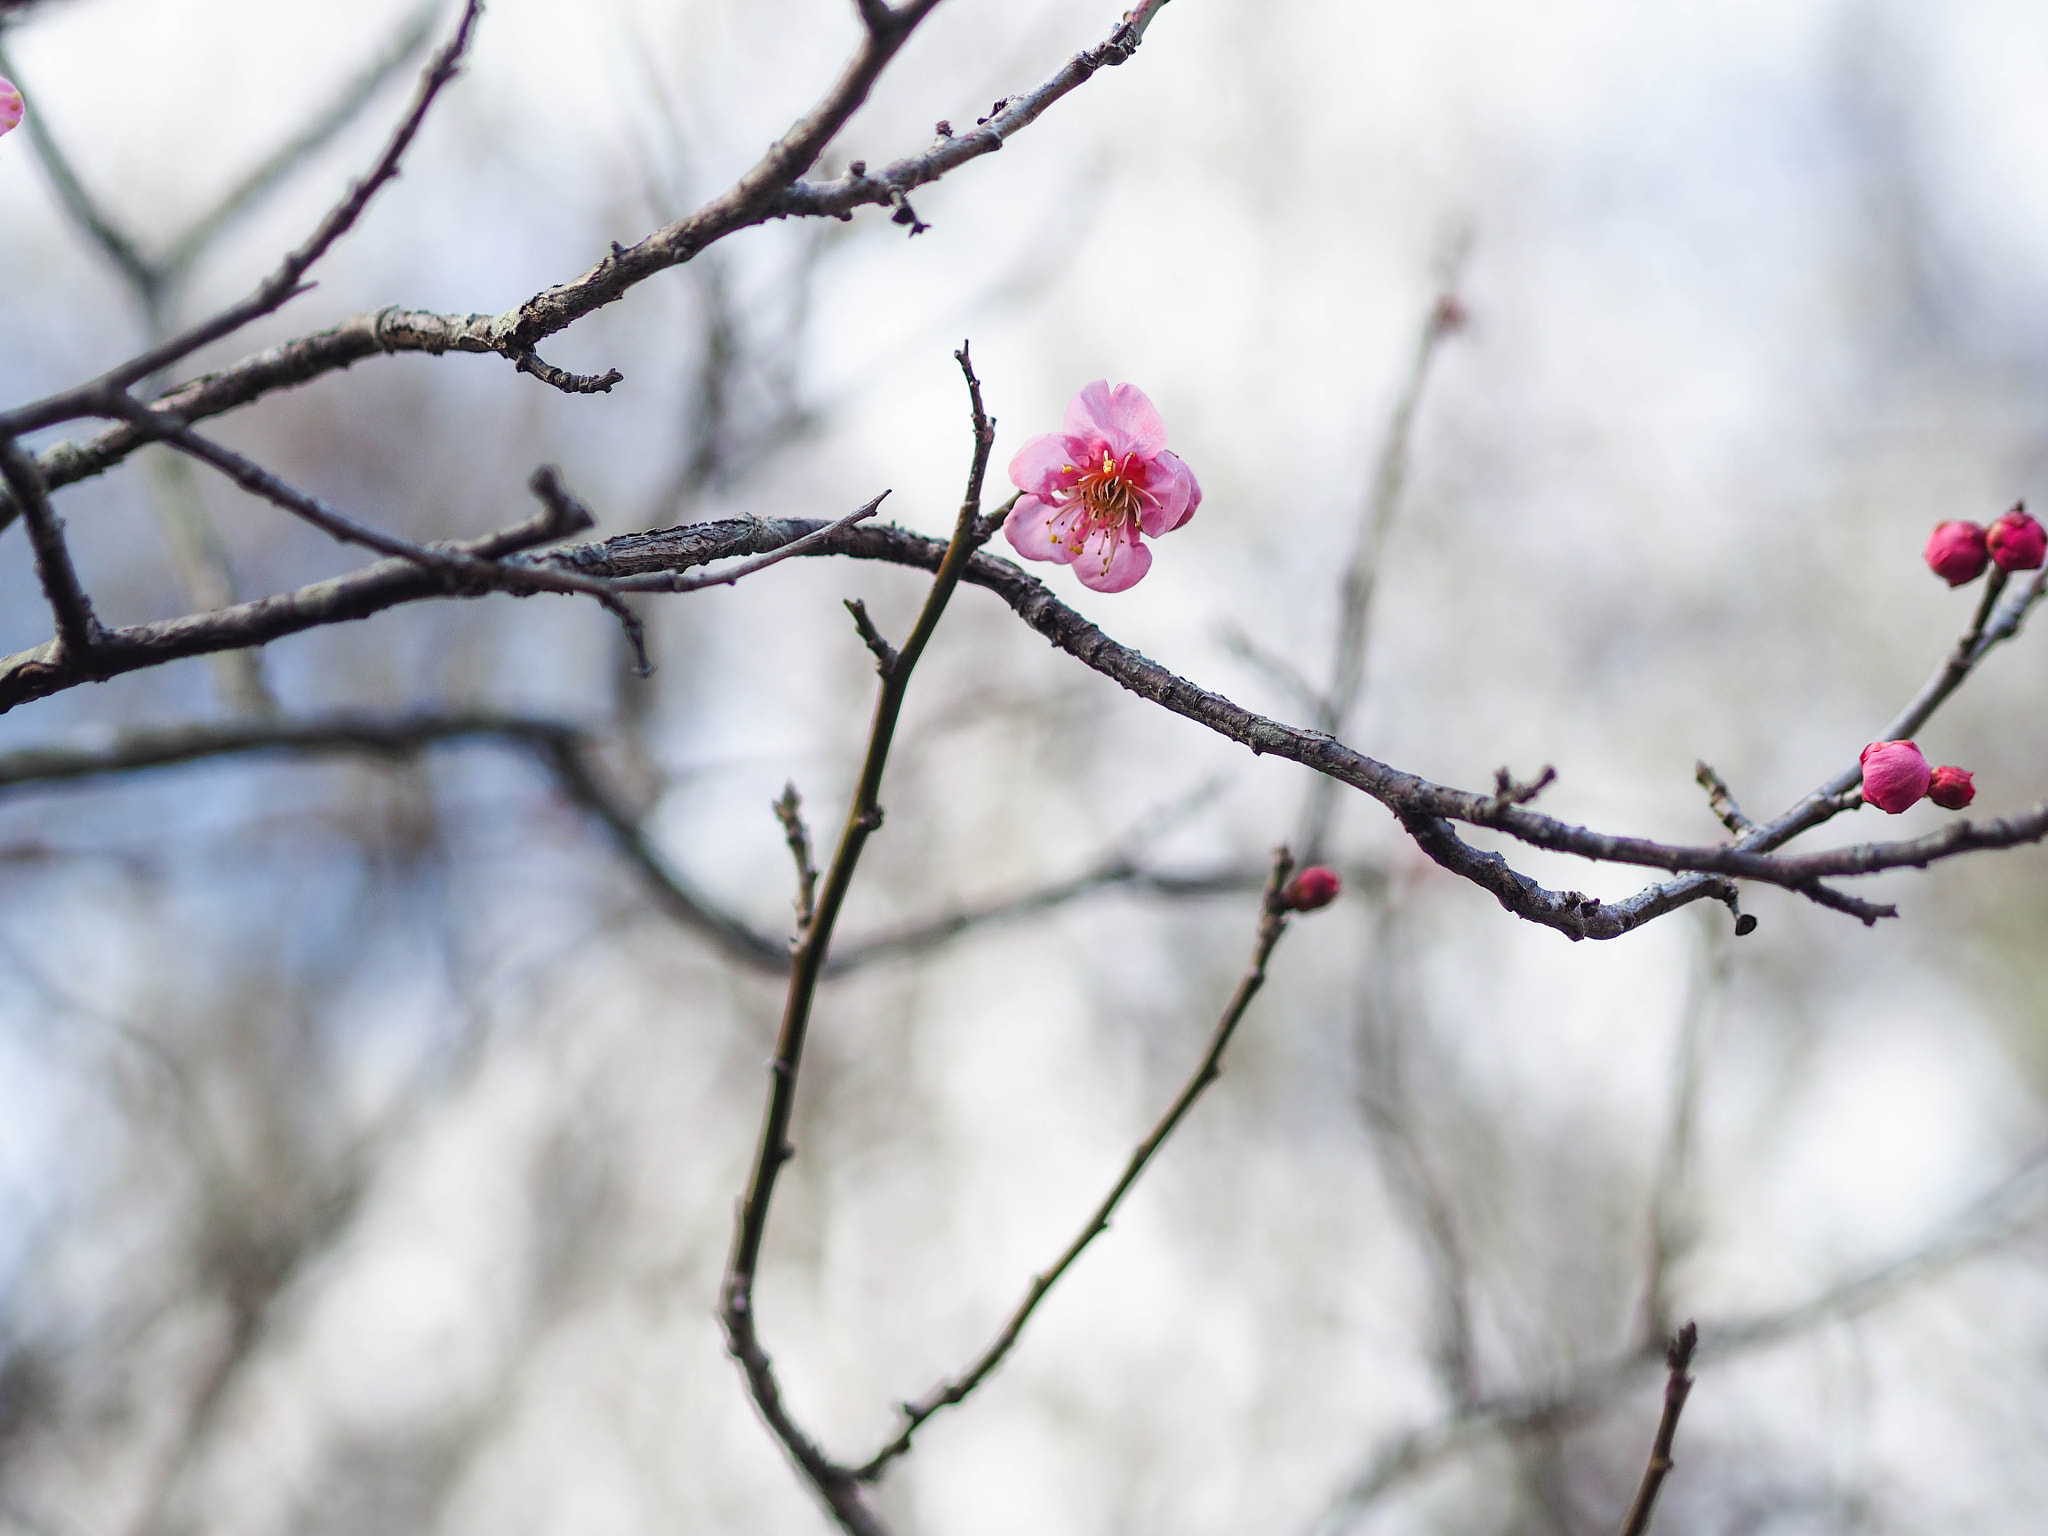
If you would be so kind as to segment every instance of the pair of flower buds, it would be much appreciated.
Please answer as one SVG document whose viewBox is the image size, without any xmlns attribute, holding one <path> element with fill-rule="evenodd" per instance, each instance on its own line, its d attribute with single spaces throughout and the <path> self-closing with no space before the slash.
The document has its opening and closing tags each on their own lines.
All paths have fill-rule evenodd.
<svg viewBox="0 0 2048 1536">
<path fill-rule="evenodd" d="M 1950 521 L 1937 525 L 1926 546 L 1925 559 L 1931 569 L 1954 587 L 1975 580 L 1991 562 L 2007 572 L 2039 569 L 2048 558 L 2048 531 L 2024 510 L 2024 503 L 2017 503 L 1987 528 L 1970 521 Z"/>
</svg>

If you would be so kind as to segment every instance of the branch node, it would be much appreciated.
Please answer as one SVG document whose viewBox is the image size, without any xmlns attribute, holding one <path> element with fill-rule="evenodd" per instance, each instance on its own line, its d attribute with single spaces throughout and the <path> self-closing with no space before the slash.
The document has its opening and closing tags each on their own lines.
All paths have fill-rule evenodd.
<svg viewBox="0 0 2048 1536">
<path fill-rule="evenodd" d="M 815 910 L 815 894 L 818 872 L 813 862 L 810 834 L 801 814 L 801 800 L 792 780 L 786 783 L 783 793 L 771 806 L 781 825 L 796 868 L 798 885 L 795 907 L 799 936 L 811 926 Z"/>
<path fill-rule="evenodd" d="M 530 349 L 513 350 L 507 354 L 518 369 L 565 393 L 578 394 L 607 393 L 617 384 L 623 381 L 624 375 L 614 367 L 599 375 L 585 375 L 573 373 L 546 362 Z"/>
<path fill-rule="evenodd" d="M 1534 779 L 1526 782 L 1517 780 L 1506 766 L 1498 768 L 1495 775 L 1495 802 L 1498 807 L 1528 804 L 1556 780 L 1558 775 L 1554 765 L 1546 765 Z"/>
<path fill-rule="evenodd" d="M 894 647 L 881 635 L 868 614 L 863 599 L 845 600 L 844 605 L 851 615 L 861 638 L 875 657 L 877 673 L 887 679 L 898 664 L 899 656 Z"/>
</svg>

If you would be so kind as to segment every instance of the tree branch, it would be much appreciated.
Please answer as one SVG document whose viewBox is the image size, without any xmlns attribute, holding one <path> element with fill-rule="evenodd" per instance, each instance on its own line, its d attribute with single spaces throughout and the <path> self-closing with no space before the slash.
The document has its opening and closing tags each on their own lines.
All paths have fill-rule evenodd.
<svg viewBox="0 0 2048 1536">
<path fill-rule="evenodd" d="M 26 511 L 37 574 L 54 617 L 57 635 L 52 654 L 65 663 L 88 665 L 101 631 L 76 570 L 63 533 L 63 521 L 52 508 L 34 459 L 12 437 L 0 437 L 0 474 L 18 504 Z"/>
<path fill-rule="evenodd" d="M 1698 1326 L 1689 1320 L 1670 1341 L 1666 1353 L 1668 1374 L 1663 1411 L 1643 1478 L 1621 1529 L 1621 1536 L 1645 1536 L 1662 1483 L 1673 1466 L 1672 1451 L 1678 1423 L 1694 1381 L 1687 1373 L 1698 1341 Z"/>
<path fill-rule="evenodd" d="M 1221 1074 L 1221 1060 L 1243 1016 L 1264 983 L 1267 963 L 1288 922 L 1289 910 L 1281 904 L 1281 892 L 1294 865 L 1291 856 L 1283 849 L 1276 851 L 1264 889 L 1259 926 L 1251 960 L 1218 1021 L 1203 1057 L 1159 1122 L 1132 1153 L 1120 1178 L 1052 1266 L 1037 1276 L 992 1343 L 957 1377 L 938 1385 L 917 1402 L 900 1405 L 904 1421 L 897 1434 L 853 1473 L 864 1482 L 876 1480 L 892 1461 L 910 1452 L 916 1431 L 935 1414 L 968 1398 L 1014 1348 L 1033 1313 L 1096 1237 L 1108 1229 L 1116 1208 L 1198 1099 Z"/>
<path fill-rule="evenodd" d="M 898 24 L 880 35 L 869 32 L 833 89 L 728 191 L 630 247 L 619 246 L 580 277 L 540 292 L 513 310 L 496 315 L 455 315 L 393 307 L 351 317 L 327 329 L 286 342 L 179 386 L 151 406 L 188 423 L 204 420 L 376 355 L 395 352 L 468 352 L 532 358 L 537 344 L 658 273 L 690 260 L 704 248 L 742 228 L 792 214 L 847 214 L 862 204 L 887 205 L 903 191 L 831 194 L 811 206 L 782 205 L 783 196 L 807 185 L 798 181 L 862 101 L 913 29 L 934 9 L 938 0 L 916 0 L 893 10 Z M 1165 0 L 1145 0 L 1097 48 L 1083 52 L 1032 94 L 1015 99 L 995 121 L 1000 138 L 1010 137 L 1105 65 L 1128 59 Z M 44 451 L 39 462 L 53 489 L 104 472 L 150 439 L 124 422 L 81 442 L 61 442 Z M 171 360 L 152 352 L 94 383 L 0 417 L 0 431 L 23 430 L 97 412 L 116 377 L 143 378 Z M 923 185 L 995 146 L 980 131 L 945 143 L 931 155 L 900 162 L 908 186 Z M 0 529 L 12 521 L 20 509 L 0 504 Z"/>
<path fill-rule="evenodd" d="M 868 836 L 882 824 L 880 787 L 908 683 L 981 537 L 979 492 L 994 436 L 980 405 L 979 388 L 964 348 L 957 356 L 970 391 L 975 437 L 967 494 L 921 611 L 905 643 L 884 666 L 861 771 L 840 839 L 819 891 L 815 910 L 792 950 L 788 994 L 771 1069 L 770 1089 L 748 1184 L 739 1204 L 722 1293 L 721 1315 L 729 1351 L 741 1365 L 758 1411 L 827 1509 L 850 1536 L 881 1536 L 885 1529 L 870 1509 L 856 1476 L 832 1461 L 787 1412 L 770 1358 L 759 1340 L 752 1295 L 774 1190 L 781 1168 L 794 1154 L 788 1138 L 811 1011 L 838 918 Z"/>
<path fill-rule="evenodd" d="M 442 88 L 454 77 L 482 10 L 481 0 L 468 0 L 456 31 L 425 72 L 412 104 L 369 173 L 325 216 L 319 225 L 249 297 L 180 334 L 158 344 L 85 385 L 0 415 L 0 434 L 16 435 L 86 415 L 103 414 L 114 397 L 203 347 L 276 310 L 301 291 L 305 274 L 357 221 L 375 194 L 397 175 L 401 161 Z"/>
</svg>

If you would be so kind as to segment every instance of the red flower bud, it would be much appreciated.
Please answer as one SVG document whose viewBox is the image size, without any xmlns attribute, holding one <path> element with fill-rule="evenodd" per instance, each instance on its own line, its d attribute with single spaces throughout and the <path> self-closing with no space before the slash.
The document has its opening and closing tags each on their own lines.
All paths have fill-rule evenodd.
<svg viewBox="0 0 2048 1536">
<path fill-rule="evenodd" d="M 1335 872 L 1324 866 L 1309 866 L 1298 873 L 1283 887 L 1279 899 L 1281 907 L 1298 911 L 1309 911 L 1328 905 L 1341 893 L 1341 880 Z"/>
<path fill-rule="evenodd" d="M 1873 742 L 1864 748 L 1860 757 L 1865 801 L 1890 814 L 1901 813 L 1927 795 L 1932 775 L 1928 763 L 1913 741 Z"/>
<path fill-rule="evenodd" d="M 2048 558 L 2048 532 L 2017 503 L 2014 507 L 1995 521 L 1986 532 L 1989 555 L 2003 569 L 2009 571 L 2033 570 L 2041 567 Z"/>
<path fill-rule="evenodd" d="M 1973 774 L 1969 771 L 1950 764 L 1934 768 L 1927 796 L 1936 804 L 1948 810 L 1959 810 L 1969 805 L 1974 798 Z"/>
<path fill-rule="evenodd" d="M 1989 556 L 1985 529 L 1974 522 L 1951 521 L 1941 523 L 1934 530 L 1925 548 L 1925 559 L 1930 568 L 1953 587 L 1971 582 L 1984 571 Z"/>
</svg>

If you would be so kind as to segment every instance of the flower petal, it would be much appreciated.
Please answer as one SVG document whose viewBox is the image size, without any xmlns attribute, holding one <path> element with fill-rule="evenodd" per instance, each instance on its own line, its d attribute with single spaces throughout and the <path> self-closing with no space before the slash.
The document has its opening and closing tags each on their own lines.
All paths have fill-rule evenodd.
<svg viewBox="0 0 2048 1536">
<path fill-rule="evenodd" d="M 1027 440 L 1012 459 L 1009 468 L 1010 479 L 1015 486 L 1035 497 L 1048 497 L 1052 491 L 1070 483 L 1077 476 L 1061 473 L 1075 465 L 1071 455 L 1071 445 L 1064 434 L 1046 433 Z"/>
<path fill-rule="evenodd" d="M 1112 423 L 1114 409 L 1110 390 L 1106 380 L 1098 379 L 1083 386 L 1066 407 L 1064 430 L 1068 436 L 1088 440 L 1106 439 Z"/>
<path fill-rule="evenodd" d="M 1125 437 L 1121 452 L 1135 451 L 1148 457 L 1164 452 L 1167 442 L 1167 434 L 1163 419 L 1147 395 L 1134 384 L 1118 384 L 1110 393 L 1109 415 L 1106 424 Z"/>
<path fill-rule="evenodd" d="M 1202 499 L 1202 492 L 1198 480 L 1190 468 L 1177 455 L 1164 451 L 1159 458 L 1172 469 L 1177 481 L 1185 488 L 1185 500 L 1183 508 L 1168 526 L 1167 531 L 1177 528 L 1189 520 L 1198 508 Z"/>
<path fill-rule="evenodd" d="M 1089 539 L 1080 555 L 1071 557 L 1075 573 L 1086 587 L 1106 593 L 1120 592 L 1136 584 L 1148 571 L 1152 563 L 1152 553 L 1142 542 L 1110 531 L 1105 531 Z"/>
<path fill-rule="evenodd" d="M 1076 556 L 1070 547 L 1056 540 L 1049 525 L 1062 509 L 1034 495 L 1026 494 L 1019 499 L 1005 520 L 1004 532 L 1014 549 L 1026 559 L 1072 564 Z"/>
<path fill-rule="evenodd" d="M 1200 501 L 1201 491 L 1192 473 L 1178 457 L 1168 452 L 1162 452 L 1151 459 L 1138 461 L 1144 477 L 1142 488 L 1141 526 L 1147 535 L 1156 537 L 1171 531 L 1187 521 Z"/>
</svg>

